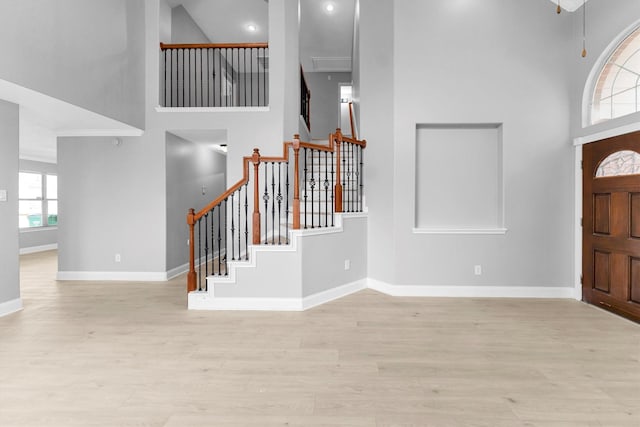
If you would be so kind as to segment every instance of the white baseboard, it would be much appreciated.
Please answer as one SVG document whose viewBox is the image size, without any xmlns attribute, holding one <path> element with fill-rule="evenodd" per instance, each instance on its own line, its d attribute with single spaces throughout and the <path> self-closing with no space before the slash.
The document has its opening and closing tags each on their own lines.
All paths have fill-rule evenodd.
<svg viewBox="0 0 640 427">
<path fill-rule="evenodd" d="M 23 305 L 20 297 L 16 299 L 11 300 L 0 304 L 0 317 L 2 317 L 14 313 L 23 309 Z"/>
<path fill-rule="evenodd" d="M 343 285 L 302 298 L 302 310 L 306 310 L 343 297 L 367 288 L 367 279 L 364 279 Z"/>
<path fill-rule="evenodd" d="M 188 308 L 195 310 L 266 311 L 303 311 L 334 300 L 348 295 L 366 288 L 366 279 L 343 285 L 302 298 L 237 298 L 213 297 L 209 292 L 203 291 L 199 292 L 197 291 L 189 293 L 188 298 Z"/>
<path fill-rule="evenodd" d="M 54 244 L 49 244 L 45 245 L 20 248 L 19 253 L 20 255 L 29 254 L 47 251 L 53 250 L 57 250 L 58 248 L 58 244 L 56 243 Z"/>
<path fill-rule="evenodd" d="M 166 276 L 167 280 L 170 280 L 180 275 L 188 272 L 189 270 L 189 263 L 187 263 L 167 271 Z"/>
<path fill-rule="evenodd" d="M 476 297 L 499 298 L 547 298 L 570 299 L 575 298 L 575 289 L 573 286 L 561 287 L 534 287 L 520 286 L 516 287 L 504 286 L 431 286 L 409 285 L 392 285 L 384 282 L 369 278 L 367 281 L 367 287 L 391 296 L 414 297 Z"/>
<path fill-rule="evenodd" d="M 56 280 L 67 281 L 131 281 L 146 282 L 167 281 L 167 272 L 108 272 L 86 271 L 59 271 L 56 276 Z"/>
</svg>

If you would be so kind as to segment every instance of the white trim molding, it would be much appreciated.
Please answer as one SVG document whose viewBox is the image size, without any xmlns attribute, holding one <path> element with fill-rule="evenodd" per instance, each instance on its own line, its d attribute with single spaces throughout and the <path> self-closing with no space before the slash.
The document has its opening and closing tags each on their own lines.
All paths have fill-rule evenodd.
<svg viewBox="0 0 640 427">
<path fill-rule="evenodd" d="M 635 132 L 640 130 L 640 122 L 636 122 L 596 132 L 586 135 L 574 138 L 573 143 L 574 146 L 579 146 L 613 137 Z"/>
<path fill-rule="evenodd" d="M 358 281 L 346 284 L 302 298 L 237 298 L 213 297 L 208 291 L 195 291 L 188 294 L 188 308 L 194 310 L 218 310 L 241 311 L 303 311 L 357 292 L 366 288 L 366 278 Z"/>
<path fill-rule="evenodd" d="M 451 235 L 504 235 L 509 231 L 505 228 L 493 228 L 463 229 L 456 229 L 434 228 L 413 228 L 412 231 L 413 234 L 428 234 Z"/>
<path fill-rule="evenodd" d="M 53 244 L 49 244 L 45 245 L 20 248 L 19 253 L 21 255 L 36 253 L 53 250 L 57 250 L 58 249 L 58 245 L 59 244 L 55 243 Z"/>
<path fill-rule="evenodd" d="M 572 286 L 561 287 L 495 286 L 432 286 L 410 285 L 394 285 L 373 279 L 369 278 L 367 281 L 367 288 L 392 296 L 405 297 L 476 297 L 499 298 L 546 298 L 573 299 L 575 296 L 575 288 Z"/>
<path fill-rule="evenodd" d="M 156 112 L 163 113 L 209 113 L 232 112 L 269 112 L 270 110 L 269 106 L 263 107 L 168 107 L 156 106 L 155 108 Z"/>
<path fill-rule="evenodd" d="M 109 272 L 87 271 L 59 271 L 56 276 L 56 280 L 63 281 L 127 281 L 150 282 L 155 282 L 168 281 L 168 272 Z"/>
<path fill-rule="evenodd" d="M 23 306 L 21 298 L 17 298 L 0 304 L 0 317 L 2 317 L 19 311 L 23 309 Z"/>
</svg>

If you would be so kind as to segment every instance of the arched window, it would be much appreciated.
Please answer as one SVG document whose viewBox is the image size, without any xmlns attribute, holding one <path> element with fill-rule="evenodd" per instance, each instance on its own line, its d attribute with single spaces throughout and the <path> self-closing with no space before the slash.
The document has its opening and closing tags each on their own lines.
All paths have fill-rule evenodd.
<svg viewBox="0 0 640 427">
<path fill-rule="evenodd" d="M 605 63 L 597 80 L 592 99 L 591 122 L 593 124 L 634 113 L 640 111 L 640 28 L 638 28 L 620 43 Z"/>
</svg>

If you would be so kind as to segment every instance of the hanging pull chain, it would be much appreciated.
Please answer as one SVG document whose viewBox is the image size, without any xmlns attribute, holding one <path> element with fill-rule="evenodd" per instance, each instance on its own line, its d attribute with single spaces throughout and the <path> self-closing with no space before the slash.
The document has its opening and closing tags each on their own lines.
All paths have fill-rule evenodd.
<svg viewBox="0 0 640 427">
<path fill-rule="evenodd" d="M 583 47 L 581 55 L 583 58 L 586 57 L 587 53 L 586 46 L 586 0 L 583 0 Z"/>
</svg>

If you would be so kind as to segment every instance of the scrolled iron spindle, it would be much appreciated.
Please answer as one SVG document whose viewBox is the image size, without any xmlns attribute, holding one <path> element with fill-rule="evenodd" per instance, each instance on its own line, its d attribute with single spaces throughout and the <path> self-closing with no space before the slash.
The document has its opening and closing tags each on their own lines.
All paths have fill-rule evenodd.
<svg viewBox="0 0 640 427">
<path fill-rule="evenodd" d="M 324 209 L 325 213 L 325 226 L 328 226 L 328 220 L 329 210 L 328 206 L 329 198 L 329 188 L 330 186 L 328 178 L 328 153 L 324 152 L 325 168 L 324 180 L 323 184 L 325 192 L 325 205 Z"/>
<path fill-rule="evenodd" d="M 240 230 L 241 224 L 241 200 L 242 188 L 241 186 L 238 190 L 238 203 L 237 207 L 238 219 L 238 255 L 237 259 L 241 261 L 241 234 Z"/>
<path fill-rule="evenodd" d="M 235 231 L 234 210 L 234 197 L 235 193 L 232 193 L 231 196 L 231 229 L 230 227 L 231 233 L 231 243 L 232 261 L 235 261 Z"/>
<path fill-rule="evenodd" d="M 268 205 L 270 197 L 268 193 L 268 182 L 267 171 L 268 173 L 267 162 L 264 165 L 264 179 L 265 183 L 263 197 L 264 204 L 265 222 L 265 227 L 264 231 L 265 235 L 265 244 L 268 244 Z"/>
<path fill-rule="evenodd" d="M 307 211 L 308 213 L 307 206 L 307 149 L 305 146 L 303 149 L 303 155 L 304 161 L 303 170 L 304 190 L 304 194 L 303 198 L 304 202 L 304 228 L 307 229 Z"/>
<path fill-rule="evenodd" d="M 245 241 L 245 260 L 248 260 L 248 243 L 249 239 L 248 237 L 249 233 L 248 220 L 249 215 L 248 214 L 248 183 L 244 185 L 245 189 Z"/>
<path fill-rule="evenodd" d="M 279 163 L 278 168 L 278 191 L 276 199 L 278 204 L 278 245 L 282 245 L 281 238 L 281 226 L 282 218 L 281 219 L 282 202 L 283 198 L 281 188 L 282 179 L 281 175 L 282 165 L 283 164 Z"/>
<path fill-rule="evenodd" d="M 271 161 L 271 203 L 272 207 L 271 211 L 272 217 L 272 236 L 271 243 L 275 245 L 275 201 L 276 203 L 275 196 L 275 162 Z"/>
<path fill-rule="evenodd" d="M 286 220 L 285 225 L 285 243 L 288 244 L 289 234 L 289 185 L 290 187 L 289 178 L 289 166 L 287 163 L 286 168 L 286 185 L 285 206 L 286 204 L 285 213 Z"/>
<path fill-rule="evenodd" d="M 201 236 L 202 232 L 201 228 L 202 218 L 198 219 L 198 253 L 197 262 L 199 267 L 198 270 L 198 291 L 202 291 L 202 270 L 200 266 L 201 260 Z"/>
<path fill-rule="evenodd" d="M 225 206 L 223 219 L 224 217 L 224 233 L 225 253 L 224 257 L 225 263 L 224 261 L 225 269 L 225 275 L 228 275 L 228 237 L 227 233 L 228 227 L 227 229 L 228 207 L 228 198 L 225 198 L 224 201 Z"/>
<path fill-rule="evenodd" d="M 311 195 L 311 227 L 313 230 L 314 226 L 314 198 L 316 182 L 314 172 L 314 163 L 313 159 L 315 150 L 311 149 L 311 158 L 310 162 L 311 166 L 311 176 L 309 184 L 310 185 Z"/>
<path fill-rule="evenodd" d="M 335 210 L 335 198 L 333 189 L 334 189 L 335 172 L 334 169 L 334 153 L 333 151 L 329 154 L 331 154 L 331 192 L 330 190 L 331 198 L 331 226 L 334 226 Z"/>
</svg>

